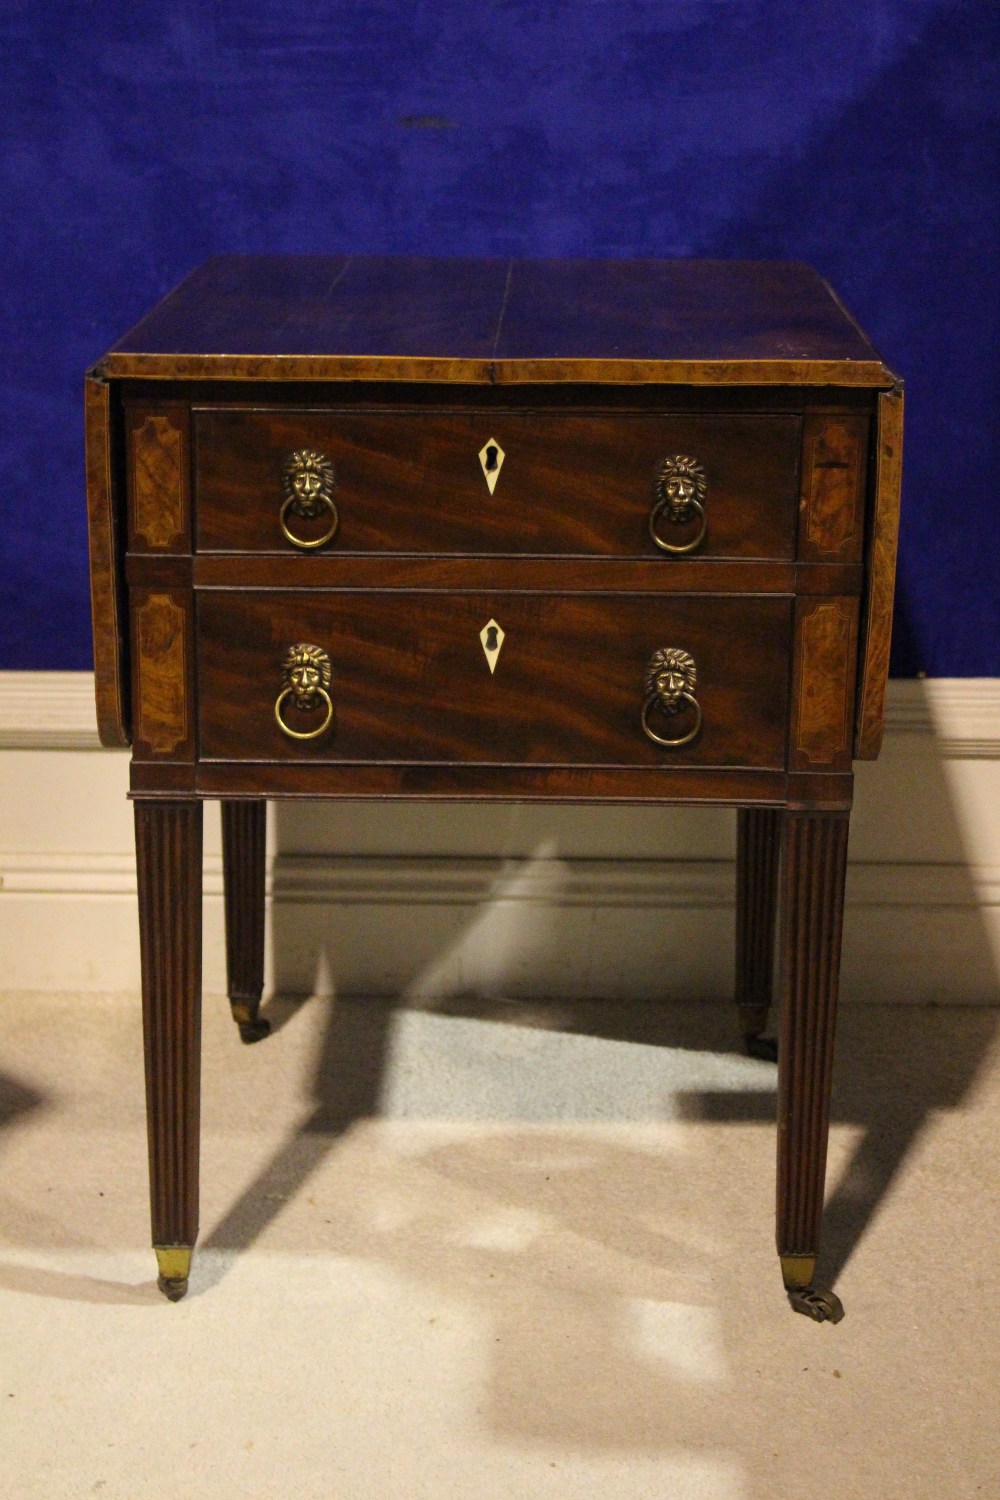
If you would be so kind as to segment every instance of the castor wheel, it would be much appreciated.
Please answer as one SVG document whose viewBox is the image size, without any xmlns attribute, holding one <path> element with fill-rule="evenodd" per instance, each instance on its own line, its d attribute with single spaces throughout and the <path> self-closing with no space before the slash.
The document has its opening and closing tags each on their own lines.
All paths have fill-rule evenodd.
<svg viewBox="0 0 1000 1500">
<path fill-rule="evenodd" d="M 187 1292 L 189 1283 L 188 1278 L 169 1278 L 159 1275 L 157 1281 L 158 1288 L 169 1301 L 177 1302 L 183 1299 Z"/>
<path fill-rule="evenodd" d="M 777 1063 L 778 1053 L 778 1047 L 777 1040 L 759 1035 L 744 1035 L 744 1041 L 747 1055 L 753 1058 L 773 1063 Z"/>
<path fill-rule="evenodd" d="M 738 1002 L 737 1006 L 740 1027 L 746 1052 L 751 1057 L 770 1062 L 777 1062 L 777 1041 L 762 1035 L 768 1023 L 770 1009 L 769 1005 L 752 1002 Z"/>
<path fill-rule="evenodd" d="M 836 1294 L 830 1290 L 814 1284 L 816 1256 L 808 1254 L 781 1254 L 780 1260 L 783 1282 L 792 1309 L 818 1322 L 830 1321 L 837 1324 L 844 1316 L 844 1308 Z"/>
<path fill-rule="evenodd" d="M 238 1022 L 239 1035 L 243 1043 L 249 1045 L 266 1038 L 270 1033 L 271 1028 L 268 1020 L 261 1018 L 256 1018 L 252 1020 Z"/>
<path fill-rule="evenodd" d="M 791 1307 L 797 1312 L 801 1313 L 818 1322 L 829 1321 L 835 1324 L 844 1318 L 844 1308 L 838 1296 L 831 1290 L 819 1287 L 808 1287 L 800 1289 L 789 1289 L 787 1293 Z"/>
<path fill-rule="evenodd" d="M 264 1039 L 270 1032 L 270 1022 L 259 1016 L 260 994 L 250 997 L 230 996 L 230 1004 L 233 1020 L 237 1025 L 242 1043 L 249 1045 Z"/>
</svg>

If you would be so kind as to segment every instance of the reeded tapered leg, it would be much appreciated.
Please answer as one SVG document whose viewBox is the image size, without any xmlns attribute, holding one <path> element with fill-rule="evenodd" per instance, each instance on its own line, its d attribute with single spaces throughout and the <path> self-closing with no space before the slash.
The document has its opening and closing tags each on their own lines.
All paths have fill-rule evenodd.
<svg viewBox="0 0 1000 1500">
<path fill-rule="evenodd" d="M 192 1252 L 198 1230 L 201 1029 L 202 803 L 149 800 L 134 801 L 139 908 L 152 1234 L 158 1264 L 160 1289 L 173 1301 L 186 1293 Z"/>
<path fill-rule="evenodd" d="M 748 1054 L 772 1061 L 776 1058 L 776 1045 L 761 1036 L 767 1025 L 772 995 L 775 922 L 782 813 L 775 809 L 739 809 L 737 831 L 736 988 L 735 996 L 740 1024 Z"/>
<path fill-rule="evenodd" d="M 241 1039 L 251 1044 L 269 1034 L 270 1024 L 257 1016 L 263 991 L 265 900 L 266 801 L 222 801 L 222 827 L 227 970 L 227 990 L 234 1020 L 238 1023 Z"/>
<path fill-rule="evenodd" d="M 778 1092 L 777 1244 L 786 1288 L 794 1308 L 819 1320 L 839 1321 L 844 1310 L 833 1292 L 812 1285 L 819 1247 L 823 1209 L 849 821 L 849 812 L 789 812 L 784 815 L 784 858 L 781 879 L 781 923 L 778 949 L 779 991 L 782 997 Z"/>
</svg>

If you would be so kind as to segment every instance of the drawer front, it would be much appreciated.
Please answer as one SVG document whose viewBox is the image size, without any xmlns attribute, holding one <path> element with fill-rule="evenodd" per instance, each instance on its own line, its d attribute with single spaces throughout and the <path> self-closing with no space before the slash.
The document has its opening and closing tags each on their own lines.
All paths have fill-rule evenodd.
<svg viewBox="0 0 1000 1500">
<path fill-rule="evenodd" d="M 785 761 L 791 598 L 769 597 L 356 591 L 247 593 L 206 589 L 197 594 L 200 756 L 228 760 L 526 765 L 600 765 L 782 768 Z M 329 677 L 300 713 L 293 666 L 282 670 L 292 646 L 317 646 L 328 661 Z M 652 656 L 662 649 L 686 654 L 674 662 L 676 698 L 672 714 L 647 680 Z M 687 742 L 673 747 L 655 743 L 643 727 L 643 715 L 652 735 Z M 697 682 L 690 683 L 688 659 L 693 661 Z"/>
<path fill-rule="evenodd" d="M 466 554 L 596 554 L 633 557 L 678 556 L 787 559 L 795 555 L 801 422 L 794 414 L 679 415 L 407 411 L 365 412 L 207 408 L 195 412 L 196 540 L 200 551 L 293 552 L 297 549 L 282 530 L 282 508 L 291 493 L 285 471 L 292 456 L 307 450 L 324 456 L 332 466 L 336 532 L 322 543 L 333 524 L 333 510 L 323 502 L 303 507 L 294 499 L 283 520 L 298 541 L 342 552 Z M 695 471 L 662 474 L 664 465 L 678 454 L 695 461 Z"/>
</svg>

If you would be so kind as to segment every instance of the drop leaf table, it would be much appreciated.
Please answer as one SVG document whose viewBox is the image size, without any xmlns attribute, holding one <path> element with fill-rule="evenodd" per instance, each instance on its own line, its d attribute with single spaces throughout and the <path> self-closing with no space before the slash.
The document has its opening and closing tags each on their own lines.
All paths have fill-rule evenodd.
<svg viewBox="0 0 1000 1500">
<path fill-rule="evenodd" d="M 244 1041 L 262 1037 L 265 811 L 267 798 L 492 800 L 728 805 L 738 808 L 736 1003 L 749 1048 L 760 1052 L 773 987 L 779 1000 L 777 1250 L 792 1305 L 821 1321 L 842 1314 L 836 1294 L 813 1284 L 823 1202 L 852 763 L 879 753 L 888 662 L 901 465 L 902 388 L 821 277 L 802 264 L 704 261 L 486 260 L 261 255 L 217 257 L 200 267 L 120 341 L 85 378 L 87 469 L 98 721 L 106 745 L 132 745 L 153 1238 L 162 1290 L 174 1300 L 185 1293 L 198 1222 L 202 804 L 222 802 L 229 997 Z"/>
</svg>

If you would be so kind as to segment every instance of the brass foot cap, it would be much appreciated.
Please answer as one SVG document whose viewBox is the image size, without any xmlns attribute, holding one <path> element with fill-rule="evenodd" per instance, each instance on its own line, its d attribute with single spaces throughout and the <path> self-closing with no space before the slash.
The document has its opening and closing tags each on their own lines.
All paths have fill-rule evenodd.
<svg viewBox="0 0 1000 1500">
<path fill-rule="evenodd" d="M 266 1038 L 270 1033 L 271 1028 L 269 1020 L 259 1018 L 251 1021 L 238 1021 L 239 1034 L 243 1043 L 249 1045 Z"/>
<path fill-rule="evenodd" d="M 814 1278 L 816 1265 L 816 1255 L 799 1254 L 780 1255 L 780 1264 L 784 1285 L 787 1291 L 803 1290 L 811 1286 Z"/>
<path fill-rule="evenodd" d="M 839 1298 L 831 1290 L 820 1287 L 808 1287 L 788 1291 L 789 1302 L 794 1310 L 807 1316 L 818 1322 L 829 1321 L 835 1324 L 844 1318 L 844 1308 Z"/>
<path fill-rule="evenodd" d="M 182 1299 L 187 1292 L 192 1256 L 192 1248 L 184 1246 L 174 1246 L 154 1247 L 158 1268 L 158 1288 L 169 1300 L 176 1302 Z"/>
</svg>

